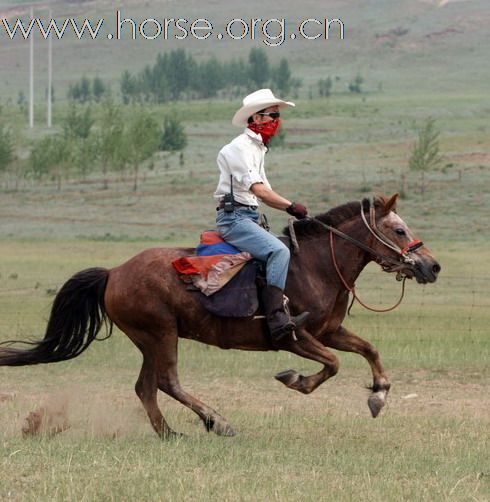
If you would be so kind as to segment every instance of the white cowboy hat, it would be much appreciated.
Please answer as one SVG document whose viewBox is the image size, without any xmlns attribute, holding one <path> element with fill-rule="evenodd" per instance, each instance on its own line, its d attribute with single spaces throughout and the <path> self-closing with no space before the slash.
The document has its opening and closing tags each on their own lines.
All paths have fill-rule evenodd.
<svg viewBox="0 0 490 502">
<path fill-rule="evenodd" d="M 239 127 L 247 126 L 247 121 L 250 116 L 259 111 L 272 106 L 287 107 L 295 107 L 294 102 L 285 101 L 275 97 L 270 89 L 260 89 L 246 96 L 243 100 L 243 105 L 235 114 L 232 120 L 232 124 Z"/>
</svg>

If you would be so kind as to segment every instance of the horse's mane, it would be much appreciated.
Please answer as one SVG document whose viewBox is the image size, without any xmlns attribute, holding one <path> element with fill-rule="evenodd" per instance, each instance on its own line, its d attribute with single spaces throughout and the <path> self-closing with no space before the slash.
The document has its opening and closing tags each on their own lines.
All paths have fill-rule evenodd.
<svg viewBox="0 0 490 502">
<path fill-rule="evenodd" d="M 315 216 L 315 219 L 307 219 L 299 220 L 294 222 L 294 229 L 295 233 L 298 238 L 314 237 L 327 230 L 315 220 L 318 220 L 332 227 L 336 227 L 345 221 L 355 216 L 360 214 L 360 205 L 362 202 L 363 211 L 368 211 L 370 206 L 370 201 L 366 197 L 361 201 L 351 201 L 333 208 L 326 212 Z M 289 227 L 286 227 L 282 230 L 284 235 L 290 236 L 290 232 Z"/>
</svg>

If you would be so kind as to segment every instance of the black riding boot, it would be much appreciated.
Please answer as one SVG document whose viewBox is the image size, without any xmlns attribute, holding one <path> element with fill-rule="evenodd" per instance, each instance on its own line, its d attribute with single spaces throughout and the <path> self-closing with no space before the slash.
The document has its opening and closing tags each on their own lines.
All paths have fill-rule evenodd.
<svg viewBox="0 0 490 502">
<path fill-rule="evenodd" d="M 292 317 L 286 312 L 284 304 L 284 295 L 282 290 L 276 286 L 266 285 L 263 290 L 262 295 L 267 322 L 273 340 L 278 341 L 287 335 L 291 334 L 293 330 L 303 324 L 309 315 L 309 312 L 304 312 L 297 316 Z"/>
</svg>

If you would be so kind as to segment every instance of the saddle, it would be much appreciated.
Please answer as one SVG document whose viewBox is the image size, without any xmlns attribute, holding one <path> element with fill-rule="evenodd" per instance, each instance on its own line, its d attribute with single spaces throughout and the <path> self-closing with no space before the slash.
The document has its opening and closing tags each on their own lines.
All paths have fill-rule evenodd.
<svg viewBox="0 0 490 502">
<path fill-rule="evenodd" d="M 249 253 L 241 252 L 236 248 L 223 240 L 216 230 L 203 232 L 195 255 L 179 258 L 172 263 L 180 278 L 189 285 L 187 289 L 198 295 L 201 303 L 206 310 L 215 315 L 223 317 L 241 318 L 253 316 L 259 310 L 259 291 L 265 284 L 265 272 L 263 263 L 253 259 Z"/>
</svg>

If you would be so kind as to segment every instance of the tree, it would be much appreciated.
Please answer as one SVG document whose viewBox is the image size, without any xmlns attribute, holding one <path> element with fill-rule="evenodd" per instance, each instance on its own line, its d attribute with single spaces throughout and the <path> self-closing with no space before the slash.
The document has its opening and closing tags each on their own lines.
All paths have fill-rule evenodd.
<svg viewBox="0 0 490 502">
<path fill-rule="evenodd" d="M 91 133 L 94 121 L 90 107 L 78 107 L 74 104 L 72 104 L 63 120 L 62 126 L 65 145 L 68 151 L 63 160 L 71 159 L 73 165 L 84 179 L 93 166 L 96 155 L 96 145 L 91 137 Z"/>
<path fill-rule="evenodd" d="M 423 197 L 426 187 L 425 172 L 437 168 L 442 160 L 439 147 L 439 132 L 435 127 L 435 120 L 430 117 L 425 121 L 424 126 L 418 130 L 418 138 L 412 147 L 409 162 L 409 166 L 410 170 L 419 171 L 421 175 L 420 193 Z"/>
<path fill-rule="evenodd" d="M 121 110 L 116 106 L 112 100 L 108 99 L 102 103 L 102 115 L 99 127 L 95 132 L 97 156 L 101 163 L 104 180 L 103 188 L 108 189 L 108 171 L 116 168 L 120 161 L 120 152 L 122 144 L 124 131 L 124 125 L 122 117 Z"/>
<path fill-rule="evenodd" d="M 63 121 L 63 130 L 66 137 L 72 139 L 79 139 L 86 140 L 89 136 L 92 127 L 94 123 L 94 119 L 92 117 L 92 113 L 91 108 L 87 107 L 80 109 L 76 105 L 72 104 L 69 109 L 68 112 Z"/>
<path fill-rule="evenodd" d="M 108 89 L 101 78 L 97 76 L 97 77 L 94 78 L 92 85 L 92 93 L 94 98 L 96 102 L 100 102 L 103 97 L 107 93 Z"/>
<path fill-rule="evenodd" d="M 124 136 L 124 145 L 121 150 L 127 163 L 131 166 L 134 176 L 133 190 L 136 191 L 138 187 L 138 179 L 140 167 L 142 163 L 152 157 L 158 148 L 159 132 L 159 127 L 155 120 L 145 110 L 141 109 L 132 115 L 134 118 L 127 129 Z"/>
<path fill-rule="evenodd" d="M 270 75 L 270 67 L 267 54 L 264 49 L 258 48 L 252 48 L 249 54 L 249 63 L 248 76 L 250 80 L 256 88 L 260 88 L 264 87 L 265 83 L 269 81 Z"/>
<path fill-rule="evenodd" d="M 174 152 L 183 150 L 187 144 L 187 137 L 183 126 L 177 117 L 172 115 L 165 117 L 163 130 L 160 139 L 159 150 Z"/>
<path fill-rule="evenodd" d="M 247 88 L 248 73 L 248 69 L 246 64 L 244 60 L 240 58 L 239 60 L 235 59 L 228 63 L 223 63 L 223 77 L 229 86 L 235 87 L 237 92 L 241 93 L 242 89 Z"/>
<path fill-rule="evenodd" d="M 17 135 L 15 143 L 14 141 L 11 129 L 4 124 L 2 124 L 0 119 L 0 174 L 3 172 L 13 177 L 15 181 L 15 189 L 17 190 L 20 179 L 23 177 L 25 164 L 16 154 L 16 151 L 19 147 L 19 138 Z M 2 109 L 0 106 L 0 118 Z"/>
<path fill-rule="evenodd" d="M 194 86 L 198 93 L 200 98 L 208 98 L 215 97 L 220 89 L 223 88 L 226 83 L 223 77 L 223 69 L 218 60 L 214 57 L 213 57 L 198 66 L 196 82 Z"/>
<path fill-rule="evenodd" d="M 135 77 L 126 69 L 121 76 L 120 89 L 123 102 L 125 104 L 133 103 L 136 99 L 137 95 L 137 82 Z"/>
<path fill-rule="evenodd" d="M 71 156 L 71 149 L 67 143 L 67 139 L 61 134 L 46 136 L 36 142 L 31 152 L 30 161 L 30 170 L 36 179 L 40 179 L 48 175 L 53 177 L 57 183 L 57 189 L 61 190 L 63 176 L 66 174 Z"/>
<path fill-rule="evenodd" d="M 186 90 L 190 87 L 191 79 L 190 66 L 190 61 L 193 57 L 187 55 L 184 49 L 170 51 L 169 64 L 167 75 L 167 79 L 169 84 L 170 95 L 172 100 L 178 100 L 180 97 L 182 92 Z"/>
<path fill-rule="evenodd" d="M 348 90 L 352 93 L 361 93 L 362 91 L 361 87 L 364 81 L 363 77 L 358 73 L 354 79 L 348 84 Z"/>
<path fill-rule="evenodd" d="M 0 123 L 0 172 L 5 172 L 13 160 L 13 142 L 10 130 L 4 125 L 5 124 Z"/>
<path fill-rule="evenodd" d="M 273 73 L 272 78 L 273 83 L 279 94 L 285 96 L 289 94 L 291 87 L 291 73 L 287 59 L 282 58 L 277 68 L 275 68 Z"/>
<path fill-rule="evenodd" d="M 85 75 L 80 81 L 74 84 L 70 85 L 67 95 L 69 100 L 77 101 L 83 103 L 87 102 L 92 100 L 92 87 L 89 79 Z"/>
<path fill-rule="evenodd" d="M 328 78 L 318 80 L 318 88 L 320 96 L 321 97 L 329 97 L 331 93 L 332 84 L 332 80 L 329 76 Z"/>
<path fill-rule="evenodd" d="M 92 92 L 91 85 L 89 80 L 85 75 L 81 80 L 79 86 L 80 84 L 80 100 L 83 104 L 84 103 L 91 100 L 92 96 Z"/>
<path fill-rule="evenodd" d="M 299 94 L 299 89 L 302 87 L 303 83 L 302 79 L 297 77 L 293 77 L 295 78 L 291 78 L 291 84 L 292 94 L 294 98 L 298 98 Z"/>
<path fill-rule="evenodd" d="M 17 99 L 17 103 L 19 107 L 19 109 L 22 114 L 23 115 L 27 115 L 28 107 L 28 105 L 26 97 L 23 91 L 19 90 L 18 96 Z"/>
<path fill-rule="evenodd" d="M 81 175 L 82 179 L 86 179 L 88 173 L 94 169 L 98 153 L 98 145 L 97 138 L 91 134 L 90 136 L 84 139 L 80 138 L 72 141 L 67 140 L 67 148 L 69 148 L 69 156 L 71 164 L 76 170 Z"/>
</svg>

